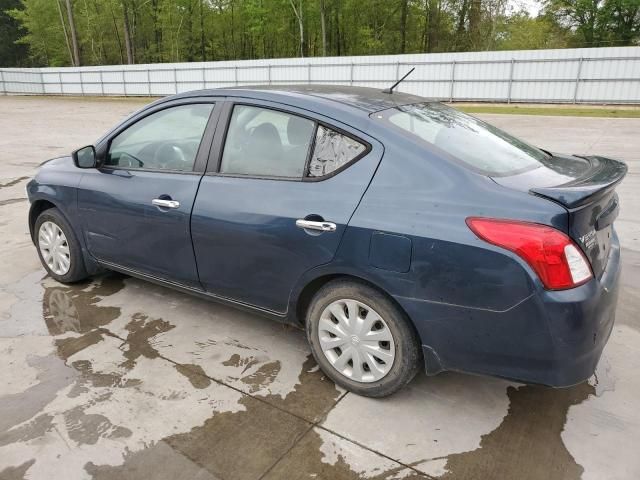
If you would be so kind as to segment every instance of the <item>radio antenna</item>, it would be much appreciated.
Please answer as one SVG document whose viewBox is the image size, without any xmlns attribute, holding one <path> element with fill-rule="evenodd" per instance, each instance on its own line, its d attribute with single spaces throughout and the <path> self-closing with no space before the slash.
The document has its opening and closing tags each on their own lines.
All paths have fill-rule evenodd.
<svg viewBox="0 0 640 480">
<path fill-rule="evenodd" d="M 415 67 L 414 67 L 410 70 L 392 86 L 390 88 L 382 90 L 382 93 L 392 94 L 394 89 L 404 80 L 415 70 Z"/>
</svg>

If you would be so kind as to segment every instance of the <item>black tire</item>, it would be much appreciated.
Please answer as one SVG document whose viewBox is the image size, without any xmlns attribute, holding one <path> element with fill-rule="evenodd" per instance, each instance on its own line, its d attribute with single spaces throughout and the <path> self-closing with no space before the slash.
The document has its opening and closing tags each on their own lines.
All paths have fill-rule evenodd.
<svg viewBox="0 0 640 480">
<path fill-rule="evenodd" d="M 307 311 L 306 326 L 307 336 L 313 355 L 323 372 L 337 384 L 349 391 L 366 397 L 383 397 L 393 394 L 411 381 L 422 366 L 422 356 L 421 345 L 417 335 L 405 314 L 382 292 L 366 284 L 354 280 L 343 279 L 330 282 L 321 288 L 314 296 Z M 372 308 L 383 318 L 392 334 L 395 354 L 392 366 L 386 375 L 380 379 L 369 383 L 352 380 L 334 368 L 321 349 L 318 333 L 318 326 L 322 313 L 331 303 L 342 299 L 349 299 L 358 301 Z"/>
<path fill-rule="evenodd" d="M 38 255 L 43 266 L 51 277 L 60 282 L 65 284 L 78 282 L 88 277 L 80 245 L 73 229 L 61 213 L 57 208 L 51 208 L 44 211 L 37 217 L 34 228 L 34 236 Z M 41 225 L 47 221 L 53 223 L 58 226 L 66 238 L 69 249 L 69 257 L 70 263 L 68 271 L 62 275 L 56 274 L 47 264 L 42 255 L 39 243 L 39 233 Z"/>
</svg>

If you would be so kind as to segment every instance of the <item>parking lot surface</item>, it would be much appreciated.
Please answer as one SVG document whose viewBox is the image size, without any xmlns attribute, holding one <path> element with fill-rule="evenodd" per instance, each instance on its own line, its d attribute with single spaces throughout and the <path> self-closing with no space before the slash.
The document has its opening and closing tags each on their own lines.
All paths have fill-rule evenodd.
<svg viewBox="0 0 640 480">
<path fill-rule="evenodd" d="M 485 115 L 479 116 L 546 149 L 578 154 L 597 153 L 628 161 L 630 173 L 619 189 L 622 211 L 616 223 L 623 247 L 623 274 L 616 325 L 595 375 L 588 382 L 568 389 L 556 390 L 491 378 L 450 373 L 428 378 L 422 373 L 402 392 L 378 401 L 343 392 L 321 374 L 311 356 L 302 331 L 121 275 L 107 274 L 88 282 L 66 287 L 46 277 L 28 233 L 25 185 L 43 159 L 67 154 L 73 149 L 90 143 L 146 100 L 0 97 L 0 416 L 0 479 L 288 479 L 308 478 L 575 479 L 640 479 L 640 318 L 640 119 L 622 119 Z"/>
</svg>

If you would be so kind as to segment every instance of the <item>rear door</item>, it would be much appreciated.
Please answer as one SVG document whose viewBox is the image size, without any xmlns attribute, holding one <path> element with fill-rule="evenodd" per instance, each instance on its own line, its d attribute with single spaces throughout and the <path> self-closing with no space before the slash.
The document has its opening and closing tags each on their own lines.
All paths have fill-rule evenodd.
<svg viewBox="0 0 640 480">
<path fill-rule="evenodd" d="M 217 115 L 214 101 L 190 99 L 177 103 L 165 104 L 140 115 L 97 147 L 104 157 L 102 166 L 83 175 L 78 191 L 78 207 L 84 225 L 83 229 L 90 252 L 102 262 L 195 287 L 200 287 L 190 234 L 190 214 L 211 146 Z"/>
<path fill-rule="evenodd" d="M 285 313 L 291 288 L 304 272 L 314 267 L 331 261 L 350 218 L 368 185 L 382 156 L 382 145 L 362 133 L 323 117 L 311 116 L 309 112 L 267 102 L 248 100 L 236 100 L 225 105 L 220 124 L 227 127 L 217 129 L 214 145 L 215 153 L 209 161 L 209 170 L 203 177 L 193 209 L 191 229 L 200 278 L 205 289 L 213 294 L 275 312 Z"/>
</svg>

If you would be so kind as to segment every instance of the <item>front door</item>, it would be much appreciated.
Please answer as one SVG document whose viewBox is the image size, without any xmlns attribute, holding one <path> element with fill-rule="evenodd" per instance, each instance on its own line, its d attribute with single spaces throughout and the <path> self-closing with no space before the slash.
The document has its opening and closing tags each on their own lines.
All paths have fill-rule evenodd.
<svg viewBox="0 0 640 480">
<path fill-rule="evenodd" d="M 382 147 L 373 140 L 365 141 L 363 134 L 338 128 L 289 108 L 258 101 L 247 103 L 238 103 L 226 108 L 227 133 L 224 142 L 217 138 L 213 145 L 220 144 L 220 149 L 217 166 L 203 177 L 194 207 L 192 218 L 192 235 L 201 281 L 207 291 L 220 296 L 275 312 L 285 313 L 292 288 L 305 271 L 332 260 L 350 218 L 368 185 L 381 158 Z"/>
<path fill-rule="evenodd" d="M 198 169 L 200 157 L 207 159 L 212 134 L 204 134 L 215 127 L 213 117 L 214 103 L 190 103 L 163 108 L 146 115 L 109 139 L 102 167 L 84 174 L 78 189 L 78 205 L 89 252 L 103 262 L 110 263 L 164 279 L 199 287 L 197 270 L 190 235 L 190 216 L 203 168 Z"/>
</svg>

